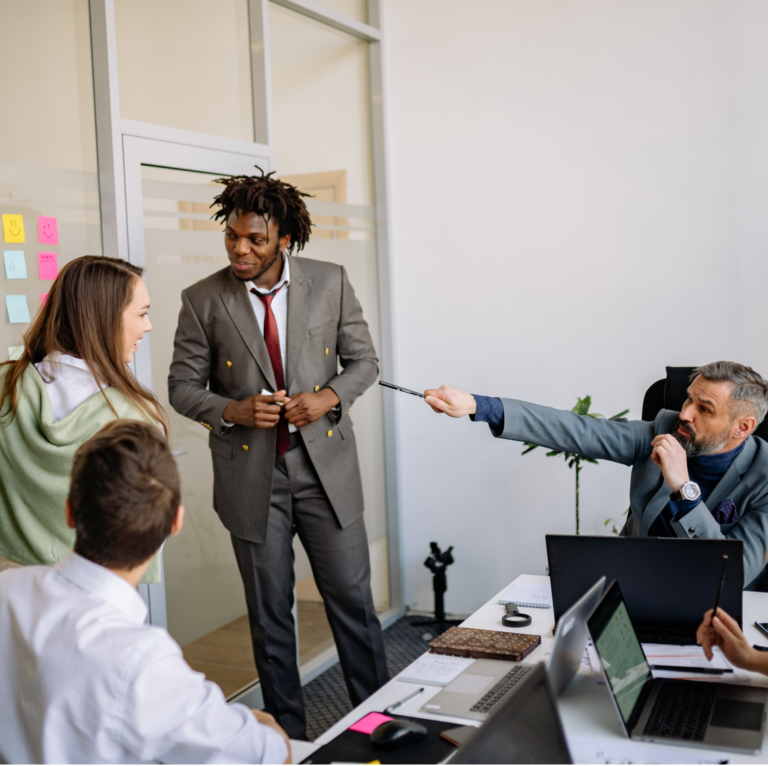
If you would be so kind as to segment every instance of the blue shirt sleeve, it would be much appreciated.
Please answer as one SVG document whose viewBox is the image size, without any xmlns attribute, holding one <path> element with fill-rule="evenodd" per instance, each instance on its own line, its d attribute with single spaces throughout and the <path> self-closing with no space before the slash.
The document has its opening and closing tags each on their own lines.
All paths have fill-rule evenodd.
<svg viewBox="0 0 768 766">
<path fill-rule="evenodd" d="M 504 420 L 504 412 L 503 405 L 500 399 L 495 397 L 489 397 L 478 395 L 473 395 L 476 401 L 476 413 L 470 416 L 471 420 L 478 422 L 487 422 L 492 428 L 503 430 Z"/>
</svg>

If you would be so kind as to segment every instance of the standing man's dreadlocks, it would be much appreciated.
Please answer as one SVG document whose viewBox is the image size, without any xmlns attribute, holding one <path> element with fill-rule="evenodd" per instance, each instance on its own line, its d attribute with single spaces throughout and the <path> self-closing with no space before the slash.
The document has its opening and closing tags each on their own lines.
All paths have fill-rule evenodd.
<svg viewBox="0 0 768 766">
<path fill-rule="evenodd" d="M 295 186 L 272 177 L 275 171 L 265 174 L 263 170 L 256 165 L 262 176 L 232 176 L 214 180 L 225 186 L 224 190 L 215 198 L 211 207 L 218 205 L 219 209 L 212 217 L 216 220 L 227 221 L 232 213 L 253 213 L 263 218 L 266 226 L 271 219 L 279 223 L 279 236 L 291 235 L 288 252 L 301 251 L 309 240 L 311 233 L 312 222 L 303 198 L 313 196 L 298 190 Z"/>
</svg>

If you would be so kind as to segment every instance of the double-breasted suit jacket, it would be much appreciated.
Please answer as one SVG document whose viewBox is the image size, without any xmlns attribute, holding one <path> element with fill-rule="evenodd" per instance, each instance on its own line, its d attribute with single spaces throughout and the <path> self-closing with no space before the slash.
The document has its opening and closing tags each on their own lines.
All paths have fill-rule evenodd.
<svg viewBox="0 0 768 766">
<path fill-rule="evenodd" d="M 214 471 L 214 506 L 226 528 L 238 538 L 258 543 L 265 543 L 276 448 L 277 428 L 256 429 L 237 425 L 228 428 L 221 423 L 226 404 L 258 393 L 263 388 L 276 391 L 276 383 L 264 338 L 256 319 L 245 284 L 228 267 L 184 290 L 168 384 L 170 401 L 175 410 L 207 427 Z M 357 398 L 376 380 L 378 361 L 366 321 L 343 266 L 304 258 L 291 257 L 288 299 L 285 384 L 288 396 L 332 388 L 340 400 L 338 423 L 330 414 L 298 430 L 342 529 L 350 524 L 363 513 L 363 493 L 354 433 L 349 411 Z"/>
</svg>

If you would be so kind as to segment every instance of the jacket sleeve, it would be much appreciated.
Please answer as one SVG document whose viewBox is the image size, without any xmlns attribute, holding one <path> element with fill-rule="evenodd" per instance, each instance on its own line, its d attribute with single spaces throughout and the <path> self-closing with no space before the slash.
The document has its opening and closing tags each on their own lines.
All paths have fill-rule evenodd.
<svg viewBox="0 0 768 766">
<path fill-rule="evenodd" d="M 766 565 L 766 550 L 768 550 L 768 498 L 763 498 L 764 502 L 748 508 L 739 521 L 724 533 L 705 502 L 700 503 L 686 515 L 675 520 L 672 526 L 678 537 L 685 538 L 720 539 L 740 539 L 743 543 L 744 587 L 750 584 L 762 572 Z"/>
<path fill-rule="evenodd" d="M 182 294 L 182 306 L 179 317 L 174 343 L 174 351 L 168 379 L 169 400 L 173 408 L 180 414 L 199 422 L 209 430 L 223 436 L 222 416 L 225 408 L 231 400 L 207 390 L 212 366 L 212 348 L 202 324 L 185 290 Z"/>
<path fill-rule="evenodd" d="M 560 410 L 511 399 L 501 398 L 504 409 L 504 419 L 502 428 L 490 428 L 496 437 L 531 443 L 554 450 L 567 451 L 587 457 L 631 465 L 652 452 L 651 442 L 657 429 L 654 422 L 632 421 L 625 419 L 611 420 L 581 416 L 566 410 Z"/>
<path fill-rule="evenodd" d="M 378 360 L 368 326 L 344 267 L 341 267 L 341 286 L 340 317 L 337 338 L 337 351 L 342 371 L 327 384 L 336 393 L 340 401 L 340 409 L 342 417 L 347 413 L 357 398 L 372 385 L 378 374 Z"/>
</svg>

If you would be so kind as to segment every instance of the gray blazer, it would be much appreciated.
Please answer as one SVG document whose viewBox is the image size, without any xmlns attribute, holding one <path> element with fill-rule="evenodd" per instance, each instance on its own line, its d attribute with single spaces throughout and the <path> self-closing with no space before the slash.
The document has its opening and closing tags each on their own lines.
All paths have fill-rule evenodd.
<svg viewBox="0 0 768 766">
<path fill-rule="evenodd" d="M 221 425 L 222 412 L 231 400 L 242 400 L 264 388 L 275 391 L 276 385 L 267 349 L 244 284 L 235 278 L 228 267 L 184 290 L 168 383 L 170 403 L 177 412 L 201 423 L 208 431 L 214 471 L 214 506 L 226 528 L 237 537 L 259 543 L 265 543 L 273 474 L 277 428 L 259 429 L 237 425 L 228 429 Z M 354 402 L 377 379 L 378 363 L 370 332 L 343 266 L 291 256 L 291 280 L 288 292 L 288 305 L 285 382 L 289 396 L 330 386 L 340 399 L 341 420 L 336 424 L 328 415 L 300 429 L 301 436 L 342 528 L 347 526 L 363 513 L 362 485 L 352 422 L 348 414 Z M 343 371 L 338 373 L 337 356 Z"/>
<path fill-rule="evenodd" d="M 492 429 L 494 435 L 502 438 L 533 443 L 552 449 L 569 451 L 589 457 L 631 465 L 630 499 L 631 511 L 625 534 L 632 536 L 646 536 L 653 523 L 669 502 L 671 491 L 660 470 L 651 459 L 651 441 L 657 434 L 672 433 L 679 413 L 661 409 L 654 422 L 598 419 L 511 399 L 501 399 L 504 409 L 504 429 Z M 707 499 L 686 515 L 676 520 L 673 525 L 678 537 L 721 539 L 725 538 L 742 539 L 744 548 L 744 585 L 750 584 L 765 569 L 768 546 L 768 442 L 750 435 L 745 446 Z M 720 526 L 709 511 L 725 499 L 732 499 L 736 505 L 739 521 Z"/>
</svg>

